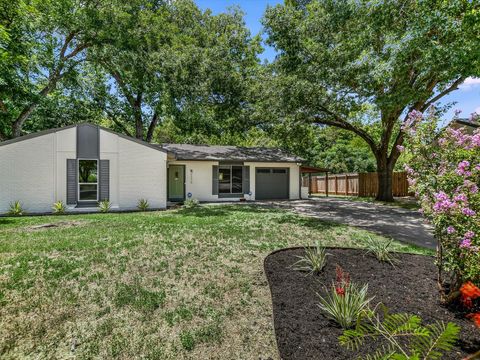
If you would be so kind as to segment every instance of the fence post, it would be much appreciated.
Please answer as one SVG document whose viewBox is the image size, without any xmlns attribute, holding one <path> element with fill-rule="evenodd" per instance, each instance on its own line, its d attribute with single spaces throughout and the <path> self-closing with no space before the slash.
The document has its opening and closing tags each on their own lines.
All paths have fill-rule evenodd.
<svg viewBox="0 0 480 360">
<path fill-rule="evenodd" d="M 328 196 L 329 185 L 328 172 L 326 172 L 325 179 L 325 192 L 327 198 Z"/>
<path fill-rule="evenodd" d="M 338 195 L 338 177 L 336 174 L 334 179 L 335 191 L 335 195 Z"/>
<path fill-rule="evenodd" d="M 349 185 L 348 178 L 348 174 L 345 174 L 345 195 L 348 196 L 349 192 Z"/>
</svg>

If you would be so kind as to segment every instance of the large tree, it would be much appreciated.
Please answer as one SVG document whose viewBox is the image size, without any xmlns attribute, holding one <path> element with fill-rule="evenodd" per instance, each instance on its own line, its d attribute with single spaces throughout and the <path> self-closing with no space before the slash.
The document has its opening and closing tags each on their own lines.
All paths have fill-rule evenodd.
<svg viewBox="0 0 480 360">
<path fill-rule="evenodd" d="M 110 32 L 113 36 L 108 43 L 93 47 L 89 51 L 89 58 L 105 76 L 102 87 L 97 87 L 97 100 L 108 118 L 121 131 L 149 142 L 153 140 L 157 126 L 170 119 L 187 132 L 204 132 L 209 134 L 218 130 L 237 126 L 249 119 L 244 115 L 247 107 L 248 82 L 252 79 L 254 70 L 258 64 L 257 54 L 260 50 L 258 38 L 252 38 L 244 23 L 242 14 L 237 10 L 214 16 L 210 11 L 202 12 L 191 0 L 165 1 L 143 0 L 132 0 L 122 6 L 111 21 Z"/>
<path fill-rule="evenodd" d="M 105 14 L 110 14 L 115 8 L 109 1 L 91 0 L 19 0 L 15 1 L 2 1 L 0 7 L 0 55 L 1 59 L 0 72 L 0 139 L 13 138 L 22 135 L 22 128 L 37 107 L 43 103 L 58 87 L 64 81 L 72 80 L 77 74 L 78 67 L 85 61 L 86 50 L 102 38 L 101 28 Z"/>
<path fill-rule="evenodd" d="M 283 5 L 268 8 L 264 18 L 264 24 L 268 37 L 267 42 L 277 50 L 278 54 L 273 65 L 270 84 L 265 102 L 275 117 L 310 124 L 323 124 L 354 132 L 366 142 L 375 156 L 379 180 L 378 200 L 392 201 L 392 172 L 400 154 L 398 146 L 403 144 L 404 134 L 401 125 L 411 111 L 416 110 L 422 112 L 456 89 L 467 77 L 480 75 L 480 63 L 479 2 L 466 0 L 446 1 L 393 0 L 385 1 L 355 0 L 324 0 L 302 1 L 289 0 Z M 374 118 L 361 116 L 366 104 L 377 112 Z"/>
</svg>

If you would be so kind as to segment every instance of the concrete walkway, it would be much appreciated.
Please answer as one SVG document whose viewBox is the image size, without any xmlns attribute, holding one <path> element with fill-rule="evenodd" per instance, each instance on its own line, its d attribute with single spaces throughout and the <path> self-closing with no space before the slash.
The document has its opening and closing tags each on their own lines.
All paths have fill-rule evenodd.
<svg viewBox="0 0 480 360">
<path fill-rule="evenodd" d="M 431 249 L 435 249 L 436 243 L 431 226 L 425 223 L 424 219 L 417 211 L 379 204 L 359 201 L 351 201 L 342 199 L 341 198 L 315 198 L 307 200 L 300 200 L 284 202 L 273 202 L 274 205 L 284 208 L 289 208 L 295 212 L 317 218 L 323 220 L 337 222 L 366 229 L 395 239 L 404 242 Z"/>
</svg>

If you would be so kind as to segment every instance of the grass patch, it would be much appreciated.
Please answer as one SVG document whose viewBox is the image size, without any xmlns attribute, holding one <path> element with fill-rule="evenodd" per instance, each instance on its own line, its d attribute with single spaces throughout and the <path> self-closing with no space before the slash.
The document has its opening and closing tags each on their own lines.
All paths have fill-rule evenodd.
<svg viewBox="0 0 480 360">
<path fill-rule="evenodd" d="M 94 214 L 7 218 L 0 219 L 0 358 L 144 358 L 159 359 L 190 358 L 246 359 L 253 358 L 278 358 L 271 318 L 271 303 L 269 291 L 263 272 L 263 260 L 270 251 L 291 246 L 309 246 L 318 242 L 323 246 L 339 246 L 362 247 L 366 236 L 379 237 L 364 230 L 301 216 L 279 209 L 245 205 L 217 205 L 160 212 Z M 431 254 L 432 252 L 394 242 L 392 250 Z"/>
</svg>

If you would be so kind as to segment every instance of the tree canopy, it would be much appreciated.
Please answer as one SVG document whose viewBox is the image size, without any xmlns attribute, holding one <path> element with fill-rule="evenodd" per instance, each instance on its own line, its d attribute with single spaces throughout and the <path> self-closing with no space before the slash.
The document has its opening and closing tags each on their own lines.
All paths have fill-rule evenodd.
<svg viewBox="0 0 480 360">
<path fill-rule="evenodd" d="M 480 74 L 480 38 L 478 30 L 479 5 L 477 1 L 460 0 L 454 1 L 422 1 L 314 0 L 310 1 L 288 1 L 283 5 L 267 8 L 264 20 L 269 45 L 273 46 L 279 53 L 272 68 L 272 83 L 269 87 L 270 106 L 276 118 L 311 124 L 325 124 L 353 132 L 367 143 L 376 159 L 380 188 L 378 199 L 392 200 L 391 187 L 393 169 L 400 154 L 396 147 L 402 144 L 404 135 L 400 125 L 412 110 L 424 111 L 443 97 L 456 89 L 467 77 Z M 364 116 L 365 105 L 373 106 L 374 116 Z"/>
</svg>

